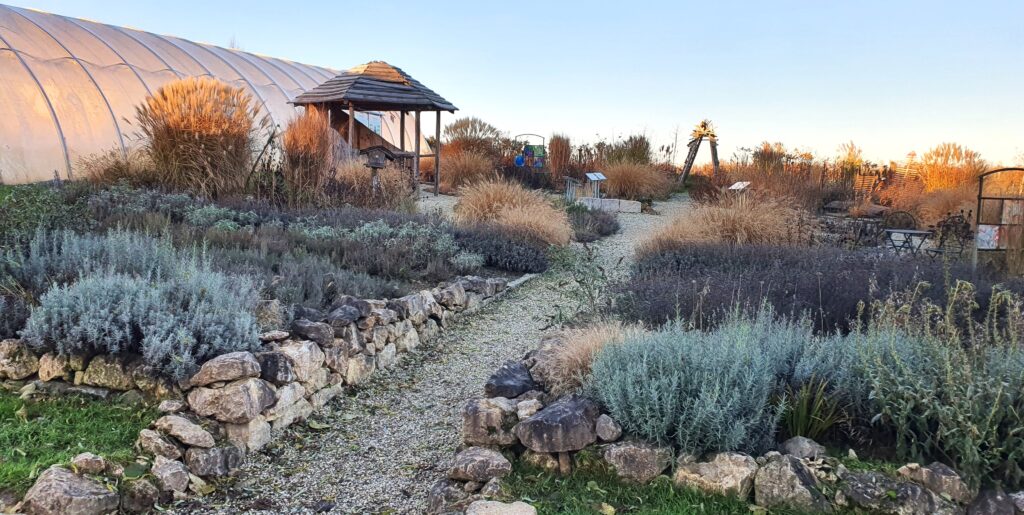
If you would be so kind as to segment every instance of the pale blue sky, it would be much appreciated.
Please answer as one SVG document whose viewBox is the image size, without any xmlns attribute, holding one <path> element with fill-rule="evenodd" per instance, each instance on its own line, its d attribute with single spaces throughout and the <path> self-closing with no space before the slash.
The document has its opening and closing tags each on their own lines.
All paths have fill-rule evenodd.
<svg viewBox="0 0 1024 515">
<path fill-rule="evenodd" d="M 677 126 L 681 143 L 697 121 L 708 117 L 717 125 L 724 159 L 736 148 L 770 140 L 810 150 L 822 157 L 832 157 L 841 143 L 852 139 L 874 160 L 900 159 L 911 150 L 921 153 L 941 141 L 957 141 L 979 151 L 990 161 L 1015 162 L 1024 151 L 1024 1 L 921 1 L 581 2 L 461 2 L 164 0 L 0 0 L 21 6 L 223 45 L 234 39 L 247 51 L 342 69 L 378 58 L 399 66 L 461 108 L 460 115 L 476 115 L 511 133 L 565 131 L 577 142 L 644 132 L 657 144 L 669 143 Z"/>
</svg>

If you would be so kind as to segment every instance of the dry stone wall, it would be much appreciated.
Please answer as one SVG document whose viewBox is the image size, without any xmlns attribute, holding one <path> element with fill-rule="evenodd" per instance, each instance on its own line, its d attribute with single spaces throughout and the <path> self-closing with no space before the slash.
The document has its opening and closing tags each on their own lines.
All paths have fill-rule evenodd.
<svg viewBox="0 0 1024 515">
<path fill-rule="evenodd" d="M 396 299 L 379 300 L 340 296 L 328 313 L 302 308 L 287 330 L 275 330 L 261 335 L 262 346 L 258 352 L 233 352 L 207 361 L 191 378 L 175 383 L 158 377 L 135 356 L 36 356 L 19 340 L 0 341 L 0 380 L 20 385 L 23 396 L 41 393 L 77 393 L 102 398 L 121 396 L 163 399 L 159 405 L 160 417 L 147 429 L 141 430 L 137 443 L 138 451 L 153 457 L 150 471 L 160 498 L 167 500 L 205 491 L 207 480 L 232 474 L 242 463 L 246 454 L 260 450 L 291 425 L 308 418 L 350 387 L 366 382 L 376 371 L 393 367 L 402 355 L 433 339 L 455 318 L 472 312 L 507 289 L 506 280 L 468 276 Z M 79 472 L 57 467 L 43 475 L 26 497 L 24 508 L 27 512 L 52 513 L 42 502 L 57 499 L 60 506 L 80 504 L 76 496 L 96 493 L 100 484 Z M 107 509 L 111 501 L 105 498 L 89 505 Z M 279 310 L 275 302 L 268 302 L 262 309 Z"/>
</svg>

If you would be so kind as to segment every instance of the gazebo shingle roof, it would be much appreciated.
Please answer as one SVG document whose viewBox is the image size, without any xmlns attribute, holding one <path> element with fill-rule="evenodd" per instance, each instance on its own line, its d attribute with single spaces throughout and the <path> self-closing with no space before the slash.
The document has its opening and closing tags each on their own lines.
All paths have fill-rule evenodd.
<svg viewBox="0 0 1024 515">
<path fill-rule="evenodd" d="M 349 103 L 359 110 L 392 111 L 409 111 L 420 110 L 453 112 L 458 109 L 442 97 L 413 78 L 400 69 L 382 61 L 373 61 L 348 70 L 299 95 L 292 103 L 298 105 L 329 103 L 340 103 L 347 107 Z"/>
</svg>

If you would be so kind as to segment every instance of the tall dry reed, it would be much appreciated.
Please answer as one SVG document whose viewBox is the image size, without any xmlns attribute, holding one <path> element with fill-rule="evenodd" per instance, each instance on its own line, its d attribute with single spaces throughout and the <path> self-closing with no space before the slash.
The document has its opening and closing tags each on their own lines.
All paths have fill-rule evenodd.
<svg viewBox="0 0 1024 515">
<path fill-rule="evenodd" d="M 379 170 L 378 175 L 380 189 L 374 194 L 372 179 L 372 171 L 361 159 L 351 159 L 338 164 L 335 169 L 335 175 L 330 192 L 345 203 L 362 208 L 409 210 L 413 209 L 412 189 L 407 171 L 394 166 L 389 166 Z"/>
<path fill-rule="evenodd" d="M 679 215 L 667 226 L 657 232 L 638 246 L 637 253 L 639 257 L 679 248 L 689 244 L 717 242 L 740 245 L 805 245 L 811 243 L 818 224 L 807 211 L 794 206 L 793 202 L 773 197 L 760 197 L 750 194 L 738 195 L 724 195 L 718 202 L 693 206 Z"/>
<path fill-rule="evenodd" d="M 671 195 L 674 184 L 669 176 L 652 165 L 627 161 L 611 162 L 600 169 L 607 178 L 603 186 L 609 197 L 633 200 L 649 200 L 664 199 Z"/>
<path fill-rule="evenodd" d="M 156 169 L 162 186 L 170 189 L 189 191 L 201 196 L 214 197 L 243 193 L 255 158 L 254 143 L 256 136 L 266 125 L 268 119 L 259 116 L 259 108 L 247 91 L 207 77 L 190 77 L 166 84 L 145 100 L 135 111 L 142 134 L 145 138 L 144 147 Z"/>
<path fill-rule="evenodd" d="M 571 240 L 573 231 L 566 212 L 553 206 L 540 192 L 529 190 L 518 184 L 500 179 L 493 179 L 464 187 L 460 192 L 460 199 L 454 210 L 456 222 L 461 225 L 470 226 L 481 223 L 490 223 L 501 227 L 528 240 L 553 245 L 565 245 Z"/>
<path fill-rule="evenodd" d="M 548 143 L 548 165 L 551 172 L 553 183 L 559 186 L 568 172 L 572 153 L 571 143 L 568 136 L 560 134 L 553 134 Z"/>
<path fill-rule="evenodd" d="M 296 118 L 289 124 L 282 137 L 282 151 L 283 155 L 281 172 L 285 183 L 284 194 L 286 203 L 293 207 L 314 204 L 323 204 L 327 191 L 328 182 L 333 178 L 338 163 L 336 146 L 341 136 L 330 126 L 326 115 L 319 110 L 307 110 L 304 114 Z"/>
</svg>

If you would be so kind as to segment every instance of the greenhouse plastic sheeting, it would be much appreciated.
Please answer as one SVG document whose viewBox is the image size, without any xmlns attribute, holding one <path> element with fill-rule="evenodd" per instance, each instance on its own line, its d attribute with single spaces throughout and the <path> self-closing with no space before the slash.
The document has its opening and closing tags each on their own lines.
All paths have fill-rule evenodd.
<svg viewBox="0 0 1024 515">
<path fill-rule="evenodd" d="M 338 74 L 333 70 L 140 31 L 0 4 L 0 184 L 16 184 L 74 177 L 79 159 L 112 150 L 122 151 L 138 143 L 138 130 L 134 125 L 136 107 L 151 93 L 167 82 L 186 76 L 210 76 L 248 90 L 277 126 L 283 129 L 300 110 L 288 103 L 292 98 Z M 398 115 L 382 117 L 381 134 L 389 141 L 397 143 Z M 406 142 L 413 140 L 411 122 L 407 128 Z M 356 116 L 365 124 L 369 113 Z"/>
</svg>

